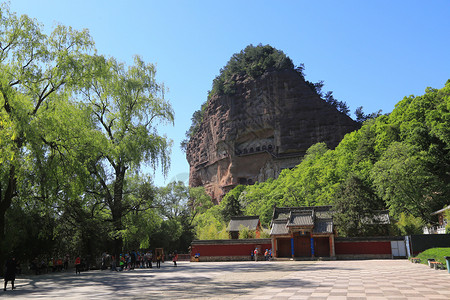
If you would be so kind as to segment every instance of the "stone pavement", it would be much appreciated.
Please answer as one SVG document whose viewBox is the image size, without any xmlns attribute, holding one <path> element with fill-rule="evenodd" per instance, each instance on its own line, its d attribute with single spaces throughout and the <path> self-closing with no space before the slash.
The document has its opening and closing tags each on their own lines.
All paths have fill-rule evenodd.
<svg viewBox="0 0 450 300">
<path fill-rule="evenodd" d="M 91 271 L 76 275 L 72 272 L 18 277 L 15 290 L 0 291 L 0 298 L 5 299 L 450 299 L 450 274 L 445 270 L 433 270 L 422 264 L 413 264 L 406 260 L 360 260 L 358 261 L 325 261 L 241 262 L 199 263 L 179 262 L 177 269 L 169 262 L 163 263 L 161 269 L 141 269 L 120 272 L 102 271 Z"/>
</svg>

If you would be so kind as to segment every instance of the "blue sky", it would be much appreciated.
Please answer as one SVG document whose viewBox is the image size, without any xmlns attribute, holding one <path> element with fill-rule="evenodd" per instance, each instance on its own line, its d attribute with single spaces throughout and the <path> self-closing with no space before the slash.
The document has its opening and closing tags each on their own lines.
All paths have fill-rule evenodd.
<svg viewBox="0 0 450 300">
<path fill-rule="evenodd" d="M 95 42 L 99 54 L 116 57 L 120 61 L 131 64 L 133 55 L 141 55 L 146 62 L 154 63 L 157 67 L 157 78 L 170 90 L 166 95 L 175 109 L 175 126 L 160 127 L 159 131 L 168 135 L 173 141 L 171 169 L 167 177 L 163 177 L 160 170 L 155 171 L 154 181 L 156 185 L 164 185 L 174 178 L 185 179 L 190 169 L 183 153 L 180 149 L 179 144 L 190 124 L 191 115 L 205 101 L 214 79 L 233 54 L 240 51 L 250 44 L 269 44 L 287 54 L 296 65 L 305 64 L 306 79 L 313 82 L 324 80 L 324 89 L 333 91 L 335 98 L 348 104 L 352 113 L 360 105 L 367 114 L 382 109 L 384 113 L 391 112 L 397 103 L 405 96 L 423 94 L 426 87 L 441 88 L 450 77 L 450 0 L 418 1 L 411 0 L 383 1 L 267 1 L 261 0 L 191 1 L 47 0 L 12 0 L 10 8 L 18 14 L 26 14 L 42 23 L 47 33 L 58 23 L 78 29 L 88 28 Z"/>
</svg>

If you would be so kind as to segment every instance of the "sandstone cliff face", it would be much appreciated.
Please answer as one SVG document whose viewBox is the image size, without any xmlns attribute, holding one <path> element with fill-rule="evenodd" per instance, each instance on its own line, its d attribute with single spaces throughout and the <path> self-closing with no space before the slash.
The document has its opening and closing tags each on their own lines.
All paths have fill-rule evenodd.
<svg viewBox="0 0 450 300">
<path fill-rule="evenodd" d="M 283 169 L 293 167 L 300 163 L 307 149 L 316 142 L 325 142 L 330 149 L 336 147 L 345 134 L 358 128 L 358 124 L 346 115 L 333 108 L 312 91 L 301 76 L 293 70 L 267 72 L 256 80 L 244 77 L 236 78 L 236 91 L 233 95 L 213 96 L 210 100 L 198 132 L 190 139 L 186 153 L 190 169 L 189 186 L 204 186 L 207 192 L 218 201 L 231 189 L 239 184 L 251 184 L 264 181 L 270 178 L 276 178 Z"/>
</svg>

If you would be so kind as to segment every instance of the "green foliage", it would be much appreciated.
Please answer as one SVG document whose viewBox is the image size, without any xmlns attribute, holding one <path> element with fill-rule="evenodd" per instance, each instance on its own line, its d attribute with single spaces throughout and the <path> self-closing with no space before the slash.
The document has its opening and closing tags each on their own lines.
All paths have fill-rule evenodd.
<svg viewBox="0 0 450 300">
<path fill-rule="evenodd" d="M 201 213 L 196 215 L 193 220 L 192 224 L 194 227 L 195 233 L 195 237 L 200 240 L 215 239 L 222 239 L 220 238 L 229 239 L 228 232 L 226 231 L 227 225 L 222 218 L 222 207 L 219 205 L 215 205 Z"/>
<path fill-rule="evenodd" d="M 431 196 L 436 187 L 433 185 L 433 175 L 426 168 L 425 153 L 418 151 L 412 146 L 407 144 L 395 142 L 391 144 L 379 161 L 375 165 L 372 171 L 372 177 L 379 195 L 385 200 L 391 211 L 396 216 L 405 211 L 414 216 L 420 216 L 425 220 L 429 219 L 433 206 L 429 203 L 434 200 Z"/>
<path fill-rule="evenodd" d="M 195 221 L 196 229 L 196 238 L 200 240 L 223 239 L 230 239 L 227 230 L 226 232 L 227 225 L 223 222 L 221 220 L 216 209 L 218 206 L 210 209 L 208 212 L 197 217 Z"/>
<path fill-rule="evenodd" d="M 49 214 L 39 214 L 39 212 L 35 210 L 25 210 L 15 204 L 8 211 L 6 217 L 6 221 L 8 225 L 14 228 L 14 230 L 7 230 L 5 236 L 4 245 L 8 245 L 5 252 L 10 251 L 14 251 L 18 257 L 32 257 L 54 252 L 58 245 L 54 235 L 55 219 Z"/>
<path fill-rule="evenodd" d="M 174 181 L 169 183 L 166 187 L 159 188 L 157 204 L 158 209 L 160 213 L 164 218 L 171 219 L 175 219 L 181 216 L 187 208 L 189 193 L 189 188 L 185 186 L 183 182 L 180 181 L 176 182 Z"/>
<path fill-rule="evenodd" d="M 211 198 L 205 191 L 204 187 L 193 187 L 189 188 L 189 196 L 188 205 L 191 216 L 191 223 L 198 214 L 201 214 L 205 212 L 214 205 Z"/>
<path fill-rule="evenodd" d="M 69 124 L 70 112 L 76 111 L 76 106 L 69 102 L 68 98 L 79 87 L 79 83 L 86 75 L 86 58 L 93 47 L 93 42 L 87 30 L 77 31 L 59 24 L 49 36 L 43 33 L 40 24 L 26 16 L 18 16 L 9 10 L 8 4 L 3 3 L 1 5 L 0 26 L 0 107 L 0 251 L 10 251 L 14 243 L 5 244 L 5 236 L 14 236 L 14 227 L 8 226 L 5 216 L 12 205 L 16 208 L 15 212 L 25 207 L 42 213 L 52 205 L 58 206 L 64 194 L 64 179 L 71 178 L 63 172 L 70 164 L 75 170 L 79 170 L 68 154 L 76 136 L 58 135 L 65 130 L 59 126 Z M 25 211 L 24 215 L 35 215 L 35 212 Z M 58 218 L 51 213 L 51 218 Z M 81 120 L 74 124 L 81 124 Z M 1 252 L 0 257 L 4 257 Z"/>
<path fill-rule="evenodd" d="M 240 225 L 239 230 L 239 239 L 254 239 L 256 235 L 256 232 L 254 230 L 250 230 L 249 228 L 242 225 Z"/>
<path fill-rule="evenodd" d="M 446 234 L 450 234 L 450 209 L 444 212 L 444 218 L 447 223 L 446 228 L 445 226 L 445 230 Z"/>
<path fill-rule="evenodd" d="M 337 110 L 347 115 L 349 115 L 350 110 L 345 102 L 340 101 L 334 98 L 332 90 L 325 93 L 322 90 L 324 84 L 323 80 L 316 83 L 311 83 L 313 82 L 306 81 L 311 90 L 318 94 L 320 98 L 322 98 L 324 101 Z M 359 112 L 358 108 L 356 112 Z"/>
<path fill-rule="evenodd" d="M 233 216 L 238 216 L 242 215 L 241 205 L 240 205 L 239 201 L 239 197 L 242 192 L 245 188 L 245 186 L 241 185 L 239 185 L 236 187 L 225 195 L 225 196 L 222 200 L 220 205 L 222 209 L 221 211 L 222 217 L 225 223 L 229 222 Z"/>
<path fill-rule="evenodd" d="M 383 209 L 383 203 L 375 194 L 373 190 L 358 177 L 351 175 L 340 187 L 337 193 L 337 197 L 334 204 L 334 209 L 336 213 L 334 219 L 340 235 L 345 236 L 372 236 L 381 235 L 388 232 L 383 232 L 383 225 L 378 225 L 371 221 L 378 210 Z"/>
<path fill-rule="evenodd" d="M 273 206 L 297 206 L 336 205 L 340 212 L 336 217 L 344 226 L 343 230 L 348 234 L 354 229 L 357 235 L 379 234 L 367 231 L 357 221 L 374 210 L 388 208 L 391 215 L 400 220 L 392 230 L 399 234 L 418 232 L 422 225 L 428 222 L 431 212 L 442 208 L 449 201 L 444 197 L 450 193 L 450 152 L 450 123 L 450 80 L 443 89 L 427 89 L 425 95 L 416 97 L 407 97 L 398 103 L 391 114 L 367 119 L 359 130 L 348 134 L 344 138 L 334 150 L 329 150 L 323 142 L 310 147 L 301 163 L 293 169 L 282 171 L 278 178 L 255 184 L 239 191 L 238 203 L 243 215 L 259 215 L 263 225 L 268 226 L 272 218 Z"/>
<path fill-rule="evenodd" d="M 361 124 L 362 124 L 366 121 L 371 119 L 375 119 L 381 115 L 382 110 L 377 110 L 379 111 L 368 114 L 365 114 L 363 111 L 363 107 L 361 106 L 355 110 L 356 121 Z"/>
<path fill-rule="evenodd" d="M 422 219 L 418 217 L 414 217 L 405 213 L 401 213 L 397 222 L 395 223 L 394 228 L 394 234 L 400 236 L 410 235 L 417 234 L 422 234 L 423 232 L 423 228 L 425 224 L 423 220 Z"/>
<path fill-rule="evenodd" d="M 161 122 L 173 123 L 173 110 L 164 96 L 164 87 L 155 81 L 155 67 L 136 56 L 133 65 L 128 67 L 112 58 L 95 55 L 94 43 L 86 30 L 80 31 L 59 24 L 50 35 L 43 34 L 41 25 L 26 16 L 17 17 L 6 4 L 2 4 L 0 14 L 0 153 L 0 257 L 4 251 L 18 250 L 29 258 L 35 255 L 53 255 L 64 252 L 94 255 L 113 248 L 112 242 L 124 240 L 125 246 L 136 248 L 156 244 L 155 240 L 173 247 L 181 247 L 179 241 L 190 234 L 185 224 L 189 224 L 190 218 L 181 213 L 175 220 L 166 220 L 152 209 L 156 191 L 148 177 L 138 175 L 141 167 L 147 164 L 152 170 L 160 166 L 164 174 L 168 169 L 171 140 L 158 134 L 156 125 Z M 19 227 L 18 218 L 28 221 Z M 164 238 L 171 231 L 170 239 Z"/>
<path fill-rule="evenodd" d="M 262 231 L 260 233 L 260 238 L 264 239 L 269 238 L 271 238 L 270 231 L 270 229 L 262 228 Z"/>
<path fill-rule="evenodd" d="M 235 76 L 248 76 L 255 79 L 261 76 L 264 72 L 289 69 L 295 69 L 291 59 L 285 55 L 282 51 L 277 50 L 269 45 L 262 46 L 260 43 L 257 47 L 250 45 L 240 52 L 233 55 L 225 67 L 220 70 L 220 75 L 213 80 L 213 85 L 209 97 L 210 97 L 214 94 L 232 94 L 236 91 L 234 89 L 235 81 Z"/>
<path fill-rule="evenodd" d="M 182 141 L 180 145 L 182 150 L 185 151 L 187 150 L 187 146 L 189 142 L 189 139 L 198 131 L 203 120 L 204 116 L 207 106 L 207 102 L 205 102 L 201 105 L 201 109 L 194 112 L 191 118 L 191 126 L 185 134 L 186 138 Z"/>
<path fill-rule="evenodd" d="M 155 77 L 156 70 L 154 65 L 145 63 L 139 56 L 134 56 L 134 65 L 127 67 L 113 58 L 107 59 L 101 56 L 92 56 L 88 61 L 90 70 L 95 76 L 84 81 L 84 85 L 80 92 L 84 104 L 90 109 L 93 126 L 94 145 L 99 147 L 90 154 L 88 165 L 89 174 L 98 182 L 98 192 L 102 195 L 103 203 L 108 209 L 115 233 L 115 241 L 114 252 L 116 256 L 122 250 L 123 224 L 123 217 L 131 211 L 126 197 L 127 175 L 131 170 L 137 173 L 142 165 L 146 165 L 154 170 L 160 166 L 163 173 L 167 172 L 169 166 L 171 141 L 165 136 L 158 135 L 155 124 L 159 122 L 166 123 L 173 123 L 173 111 L 170 104 L 162 96 L 164 92 L 164 87 L 156 82 Z"/>
<path fill-rule="evenodd" d="M 427 264 L 427 260 L 430 259 L 435 259 L 435 261 L 443 263 L 445 267 L 446 265 L 446 261 L 445 256 L 449 256 L 450 258 L 450 248 L 432 248 L 424 251 L 420 253 L 417 257 L 419 257 L 421 261 L 422 264 Z"/>
</svg>

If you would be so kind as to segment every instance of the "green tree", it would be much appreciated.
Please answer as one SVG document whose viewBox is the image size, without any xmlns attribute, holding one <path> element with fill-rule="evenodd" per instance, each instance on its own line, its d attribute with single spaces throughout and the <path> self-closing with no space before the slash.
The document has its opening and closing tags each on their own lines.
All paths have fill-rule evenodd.
<svg viewBox="0 0 450 300">
<path fill-rule="evenodd" d="M 377 210 L 383 209 L 383 201 L 377 197 L 370 187 L 365 184 L 361 179 L 355 176 L 350 176 L 340 187 L 337 193 L 337 197 L 334 204 L 335 213 L 333 217 L 336 223 L 339 233 L 344 236 L 369 236 L 382 234 L 386 234 L 381 227 L 376 224 L 374 217 L 377 213 Z"/>
<path fill-rule="evenodd" d="M 447 223 L 446 227 L 445 228 L 446 234 L 450 234 L 450 210 L 448 210 L 444 213 L 444 217 Z"/>
<path fill-rule="evenodd" d="M 159 188 L 157 205 L 161 215 L 166 219 L 176 219 L 186 212 L 188 208 L 189 188 L 185 186 L 183 182 L 180 181 L 176 182 L 174 181 L 169 183 L 166 187 Z"/>
<path fill-rule="evenodd" d="M 247 186 L 240 192 L 238 202 L 244 215 L 259 215 L 263 225 L 269 225 L 272 216 L 273 206 L 308 206 L 338 204 L 347 215 L 341 223 L 358 228 L 364 225 L 351 220 L 364 219 L 358 213 L 369 214 L 376 206 L 388 208 L 391 215 L 398 219 L 396 232 L 413 232 L 429 220 L 431 212 L 439 209 L 448 204 L 447 196 L 450 189 L 450 136 L 449 132 L 450 124 L 450 81 L 441 89 L 427 88 L 424 95 L 406 97 L 398 103 L 392 113 L 366 120 L 360 129 L 346 135 L 334 150 L 329 150 L 323 142 L 311 146 L 300 164 L 291 170 L 283 170 L 277 179 L 270 179 L 265 182 Z M 360 234 L 369 234 L 366 228 L 362 228 Z M 214 212 L 221 214 L 223 210 L 213 208 Z M 205 215 L 219 219 L 208 211 Z M 320 89 L 322 85 L 313 85 L 313 89 Z"/>
<path fill-rule="evenodd" d="M 403 143 L 395 142 L 389 147 L 381 158 L 375 165 L 372 171 L 372 176 L 375 188 L 377 192 L 386 202 L 391 211 L 395 216 L 399 216 L 401 212 L 406 212 L 411 215 L 416 217 L 420 217 L 424 220 L 429 221 L 433 206 L 436 178 L 427 170 L 425 154 L 418 151 L 413 146 Z"/>
<path fill-rule="evenodd" d="M 171 142 L 167 137 L 159 135 L 155 125 L 161 122 L 173 123 L 174 115 L 170 104 L 162 97 L 164 88 L 155 81 L 155 67 L 151 64 L 147 64 L 138 56 L 134 56 L 134 65 L 128 68 L 112 58 L 106 59 L 100 56 L 95 56 L 89 64 L 96 76 L 85 82 L 85 86 L 81 91 L 84 101 L 92 111 L 92 117 L 97 127 L 97 133 L 96 138 L 101 146 L 92 155 L 89 171 L 98 182 L 101 189 L 99 190 L 110 213 L 110 219 L 116 232 L 114 253 L 118 254 L 122 249 L 122 238 L 120 233 L 123 229 L 123 217 L 129 209 L 124 201 L 124 191 L 127 171 L 131 170 L 138 171 L 143 163 L 153 169 L 161 166 L 162 171 L 166 174 L 169 164 L 169 155 Z"/>
<path fill-rule="evenodd" d="M 242 225 L 240 225 L 239 230 L 239 239 L 252 239 L 256 237 L 256 232 L 254 230 L 250 230 L 249 228 Z"/>
<path fill-rule="evenodd" d="M 359 106 L 355 111 L 356 121 L 361 124 L 368 120 L 373 119 L 375 119 L 381 115 L 382 111 L 383 110 L 377 110 L 379 111 L 368 114 L 365 114 L 363 111 L 363 106 Z"/>
<path fill-rule="evenodd" d="M 234 93 L 235 77 L 236 75 L 243 76 L 249 76 L 252 78 L 257 78 L 267 71 L 283 70 L 288 69 L 295 69 L 291 59 L 285 55 L 282 51 L 276 49 L 269 45 L 262 46 L 260 43 L 258 46 L 250 45 L 240 52 L 233 55 L 225 67 L 220 70 L 220 74 L 213 81 L 212 89 L 210 93 L 210 97 L 214 94 L 230 94 Z"/>
<path fill-rule="evenodd" d="M 159 195 L 158 209 L 161 215 L 164 219 L 164 223 L 170 223 L 172 227 L 171 231 L 161 232 L 161 239 L 168 240 L 165 247 L 172 250 L 187 251 L 192 241 L 195 237 L 195 219 L 198 215 L 203 213 L 213 206 L 213 204 L 210 196 L 206 194 L 203 187 L 190 188 L 185 186 L 184 182 L 170 182 L 166 187 L 160 188 Z"/>
<path fill-rule="evenodd" d="M 234 188 L 234 189 L 227 193 L 221 202 L 220 205 L 222 209 L 221 211 L 222 217 L 225 223 L 229 222 L 233 216 L 238 216 L 242 215 L 242 211 L 241 206 L 239 202 L 239 197 L 242 192 L 245 188 L 245 186 L 243 185 L 238 185 L 238 186 Z"/>
<path fill-rule="evenodd" d="M 86 53 L 93 48 L 93 43 L 87 31 L 76 31 L 69 27 L 57 26 L 52 33 L 48 36 L 41 32 L 41 26 L 35 21 L 24 15 L 19 17 L 10 11 L 7 4 L 2 4 L 0 14 L 0 127 L 1 131 L 0 180 L 0 257 L 4 257 L 1 252 L 6 246 L 3 243 L 5 235 L 5 214 L 19 194 L 22 186 L 22 175 L 27 172 L 23 167 L 30 167 L 35 161 L 30 160 L 36 149 L 47 155 L 59 141 L 50 139 L 48 128 L 41 121 L 57 117 L 53 110 L 64 99 L 69 95 L 86 74 L 84 64 Z"/>
<path fill-rule="evenodd" d="M 219 239 L 223 238 L 228 239 L 228 232 L 226 231 L 227 225 L 222 219 L 221 209 L 222 211 L 221 205 L 215 205 L 210 208 L 203 213 L 196 215 L 194 219 L 193 224 L 195 232 L 195 237 L 200 240 L 215 239 Z"/>
<path fill-rule="evenodd" d="M 201 105 L 201 109 L 194 112 L 191 118 L 191 125 L 189 129 L 187 130 L 185 134 L 186 138 L 181 142 L 180 146 L 183 151 L 186 152 L 189 141 L 192 136 L 197 133 L 203 120 L 204 116 L 207 106 L 207 102 L 205 102 Z"/>
<path fill-rule="evenodd" d="M 189 188 L 189 196 L 188 205 L 190 213 L 191 219 L 189 223 L 192 224 L 193 221 L 198 214 L 201 214 L 205 212 L 214 205 L 212 201 L 212 199 L 206 192 L 204 188 L 204 187 L 199 186 L 201 187 L 193 187 Z"/>
<path fill-rule="evenodd" d="M 399 236 L 402 236 L 416 234 L 422 234 L 423 232 L 423 228 L 425 225 L 424 221 L 419 217 L 414 217 L 403 212 L 402 212 L 399 217 L 397 222 L 394 225 L 394 233 Z"/>
<path fill-rule="evenodd" d="M 161 218 L 154 209 L 158 206 L 157 199 L 158 189 L 153 184 L 150 176 L 142 174 L 135 174 L 126 176 L 124 188 L 123 205 L 125 210 L 123 214 L 123 229 L 120 233 L 124 240 L 124 246 L 130 249 L 148 248 L 152 231 L 156 230 L 160 224 Z"/>
</svg>

